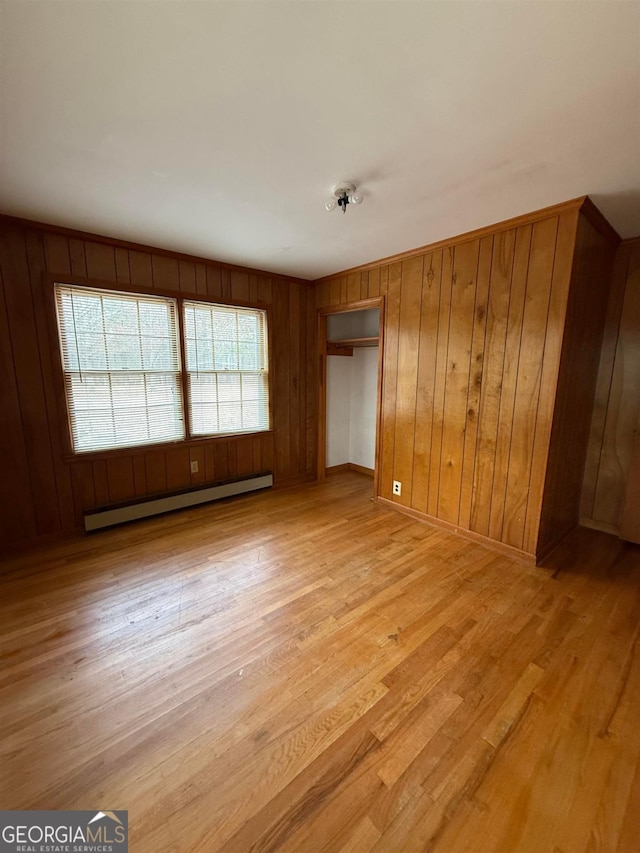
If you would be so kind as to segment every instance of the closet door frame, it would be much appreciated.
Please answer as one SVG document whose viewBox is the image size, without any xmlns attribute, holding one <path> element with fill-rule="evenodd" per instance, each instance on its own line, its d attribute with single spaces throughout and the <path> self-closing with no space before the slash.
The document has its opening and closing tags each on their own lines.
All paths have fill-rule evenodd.
<svg viewBox="0 0 640 853">
<path fill-rule="evenodd" d="M 380 461 L 383 368 L 384 332 L 384 295 L 338 305 L 318 308 L 316 312 L 317 326 L 316 338 L 319 369 L 318 380 L 318 436 L 317 459 L 317 480 L 326 479 L 326 436 L 327 428 L 326 419 L 327 403 L 326 399 L 327 381 L 327 317 L 330 315 L 379 308 L 377 393 L 376 416 L 376 431 L 373 494 L 377 499 Z"/>
</svg>

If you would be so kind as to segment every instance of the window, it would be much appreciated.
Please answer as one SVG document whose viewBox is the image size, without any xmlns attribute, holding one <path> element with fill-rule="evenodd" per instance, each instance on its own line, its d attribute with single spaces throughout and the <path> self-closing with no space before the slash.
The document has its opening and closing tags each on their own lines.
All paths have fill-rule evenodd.
<svg viewBox="0 0 640 853">
<path fill-rule="evenodd" d="M 184 330 L 178 322 L 180 299 L 100 290 L 89 287 L 55 284 L 55 294 L 65 387 L 73 451 L 78 453 L 183 440 L 190 437 L 269 430 L 268 370 L 266 312 L 258 309 L 241 308 L 194 301 L 183 301 Z M 186 388 L 189 405 L 187 429 L 183 407 L 183 383 Z M 185 370 L 181 364 L 181 338 L 184 342 Z"/>
<path fill-rule="evenodd" d="M 184 301 L 184 310 L 186 365 L 189 393 L 191 434 L 198 436 L 225 433 L 254 432 L 269 429 L 268 380 L 266 336 L 266 313 L 260 310 L 231 308 L 227 306 Z"/>
</svg>

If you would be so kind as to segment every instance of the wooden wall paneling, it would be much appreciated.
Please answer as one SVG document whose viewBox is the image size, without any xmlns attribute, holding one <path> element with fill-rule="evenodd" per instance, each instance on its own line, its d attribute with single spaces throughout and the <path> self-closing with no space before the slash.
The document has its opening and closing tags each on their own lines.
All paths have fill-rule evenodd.
<svg viewBox="0 0 640 853">
<path fill-rule="evenodd" d="M 521 342 L 517 364 L 517 375 L 514 402 L 514 414 L 509 454 L 503 525 L 501 540 L 517 548 L 522 548 L 523 542 L 533 449 L 536 428 L 542 366 L 545 349 L 546 330 L 549 307 L 558 222 L 557 218 L 534 223 L 532 231 L 521 336 Z M 555 383 L 543 390 L 547 394 L 555 395 Z"/>
<path fill-rule="evenodd" d="M 154 288 L 166 291 L 179 291 L 179 264 L 177 259 L 165 257 L 164 255 L 151 254 L 152 270 L 152 279 Z"/>
<path fill-rule="evenodd" d="M 88 277 L 85 251 L 85 244 L 84 240 L 75 238 L 69 238 L 69 249 L 71 264 L 71 271 L 73 275 L 81 277 Z"/>
<path fill-rule="evenodd" d="M 207 267 L 202 263 L 195 263 L 195 290 L 198 295 L 206 296 L 207 292 Z"/>
<path fill-rule="evenodd" d="M 38 535 L 51 535 L 61 530 L 61 521 L 58 508 L 53 457 L 40 358 L 40 354 L 24 231 L 9 227 L 3 231 L 0 240 L 0 264 L 3 269 L 3 279 L 5 286 L 5 299 L 18 396 L 21 414 L 21 422 L 29 472 L 30 492 L 35 505 L 36 531 Z M 24 488 L 24 484 L 15 484 L 19 488 Z"/>
<path fill-rule="evenodd" d="M 326 477 L 326 431 L 327 409 L 327 377 L 328 373 L 327 362 L 327 317 L 318 311 L 316 315 L 316 367 L 318 387 L 317 434 L 316 477 L 321 480 Z"/>
<path fill-rule="evenodd" d="M 262 463 L 262 442 L 260 436 L 258 435 L 252 437 L 253 453 L 253 463 L 252 472 L 256 473 L 260 473 L 265 470 Z"/>
<path fill-rule="evenodd" d="M 236 450 L 236 472 L 238 476 L 243 476 L 253 472 L 254 459 L 253 440 L 250 436 L 238 440 L 234 443 Z"/>
<path fill-rule="evenodd" d="M 0 405 L 2 409 L 2 439 L 0 443 L 0 463 L 2 474 L 0 478 L 0 496 L 2 500 L 2 512 L 0 516 L 0 533 L 2 544 L 11 541 L 18 534 L 18 538 L 31 539 L 37 535 L 37 529 L 26 445 L 21 416 L 19 396 L 10 336 L 10 327 L 5 299 L 5 287 L 0 263 Z"/>
<path fill-rule="evenodd" d="M 133 465 L 131 456 L 114 456 L 105 461 L 109 495 L 109 502 L 114 503 L 126 502 L 132 500 L 136 496 Z"/>
<path fill-rule="evenodd" d="M 196 266 L 194 262 L 184 260 L 180 259 L 178 263 L 178 272 L 179 288 L 182 293 L 189 294 L 193 294 L 197 293 L 196 280 Z"/>
<path fill-rule="evenodd" d="M 8 331 L 3 340 L 3 356 L 11 366 L 3 372 L 2 401 L 9 418 L 3 450 L 11 445 L 11 458 L 3 468 L 8 478 L 7 490 L 20 523 L 11 523 L 5 541 L 27 540 L 80 529 L 83 512 L 90 508 L 229 478 L 238 470 L 252 474 L 256 467 L 273 471 L 277 481 L 284 482 L 314 473 L 316 456 L 315 421 L 316 365 L 311 347 L 315 340 L 314 291 L 307 284 L 278 276 L 276 294 L 270 276 L 162 252 L 149 252 L 97 237 L 58 232 L 3 220 L 0 250 L 0 275 L 5 287 L 2 319 Z M 66 405 L 60 389 L 58 344 L 49 281 L 43 274 L 90 278 L 101 282 L 118 281 L 135 291 L 137 287 L 206 295 L 219 302 L 232 297 L 245 302 L 276 303 L 270 316 L 270 340 L 274 352 L 271 394 L 275 432 L 266 436 L 205 441 L 197 445 L 141 449 L 79 461 L 65 458 L 69 442 Z M 189 473 L 192 452 L 203 462 L 196 476 Z M 361 293 L 363 277 L 357 274 Z M 238 455 L 237 442 L 243 442 Z M 279 457 L 275 465 L 275 446 Z"/>
<path fill-rule="evenodd" d="M 62 459 L 66 438 L 62 432 L 68 428 L 66 418 L 61 423 L 59 403 L 56 390 L 58 385 L 54 359 L 58 358 L 58 339 L 53 340 L 52 318 L 48 314 L 53 312 L 53 296 L 49 282 L 45 280 L 46 262 L 43 236 L 37 232 L 26 231 L 25 236 L 29 274 L 39 351 L 40 365 L 46 408 L 46 423 L 41 425 L 43 434 L 47 431 L 51 449 L 55 480 L 55 498 L 60 517 L 61 530 L 72 529 L 76 522 L 71 479 L 68 466 Z"/>
<path fill-rule="evenodd" d="M 255 274 L 251 274 L 248 276 L 249 280 L 249 301 L 254 305 L 258 300 L 258 276 Z"/>
<path fill-rule="evenodd" d="M 402 331 L 398 338 L 397 355 L 396 394 L 394 418 L 393 461 L 393 479 L 402 482 L 402 495 L 395 497 L 395 501 L 404 506 L 412 506 L 412 483 L 414 467 L 414 442 L 416 418 L 416 403 L 418 360 L 416 356 L 419 347 L 422 292 L 423 262 L 422 255 L 401 263 L 401 274 L 399 326 Z"/>
<path fill-rule="evenodd" d="M 341 296 L 341 277 L 336 277 L 329 282 L 329 300 L 328 305 L 333 306 L 339 305 L 342 301 Z"/>
<path fill-rule="evenodd" d="M 575 290 L 575 298 L 569 298 L 567 329 L 581 328 L 581 335 L 564 335 L 571 346 L 567 359 L 565 386 L 573 390 L 575 397 L 575 405 L 571 410 L 577 414 L 576 428 L 572 432 L 571 442 L 567 441 L 569 452 L 563 454 L 564 464 L 563 482 L 566 494 L 565 502 L 569 504 L 572 515 L 571 522 L 577 524 L 580 513 L 573 508 L 579 502 L 583 478 L 575 476 L 576 472 L 584 472 L 589 439 L 590 421 L 594 406 L 598 372 L 609 291 L 607 286 L 611 279 L 616 248 L 590 223 L 590 240 L 587 254 L 584 259 L 584 275 L 581 288 Z M 640 386 L 640 356 L 637 360 L 638 371 L 636 388 Z M 628 441 L 631 442 L 632 426 L 630 421 Z M 572 382 L 573 375 L 578 378 L 578 382 Z"/>
<path fill-rule="evenodd" d="M 615 527 L 619 527 L 631 456 L 633 431 L 640 415 L 640 343 L 638 331 L 640 327 L 640 241 L 634 241 L 631 246 L 622 311 L 610 390 L 593 507 L 592 520 Z"/>
<path fill-rule="evenodd" d="M 216 479 L 222 481 L 228 479 L 230 475 L 229 465 L 228 444 L 226 441 L 219 440 L 214 443 L 214 463 L 216 475 Z"/>
<path fill-rule="evenodd" d="M 361 297 L 361 276 L 360 272 L 349 274 L 346 278 L 346 298 L 344 301 L 347 303 L 358 301 Z"/>
<path fill-rule="evenodd" d="M 442 251 L 437 251 L 425 256 L 423 266 L 420 329 L 417 356 L 417 381 L 414 450 L 414 468 L 412 485 L 411 508 L 426 514 L 429 483 L 429 465 L 431 446 L 436 360 L 441 279 Z"/>
<path fill-rule="evenodd" d="M 108 482 L 107 469 L 105 460 L 97 460 L 92 462 L 92 473 L 96 506 L 102 507 L 108 505 L 110 501 L 109 486 Z"/>
<path fill-rule="evenodd" d="M 321 282 L 314 287 L 315 305 L 316 308 L 326 307 L 329 305 L 330 295 L 330 289 L 329 282 L 325 280 Z"/>
<path fill-rule="evenodd" d="M 113 246 L 89 241 L 85 241 L 85 253 L 88 278 L 104 281 L 117 281 L 115 250 Z"/>
<path fill-rule="evenodd" d="M 116 276 L 118 283 L 125 284 L 130 284 L 131 279 L 130 275 L 129 260 L 129 251 L 121 247 L 115 247 L 115 254 Z"/>
<path fill-rule="evenodd" d="M 278 281 L 273 288 L 273 321 L 275 329 L 282 329 L 284 334 L 273 335 L 274 363 L 273 391 L 274 409 L 275 467 L 274 478 L 276 482 L 280 479 L 285 480 L 289 477 L 290 469 L 290 449 L 289 444 L 290 406 L 288 396 L 290 380 L 289 346 L 288 333 L 284 333 L 287 326 L 288 314 L 288 292 Z"/>
<path fill-rule="evenodd" d="M 67 237 L 56 234 L 49 233 L 45 233 L 44 238 L 46 265 L 48 272 L 55 273 L 67 274 L 71 273 L 71 263 L 69 251 L 69 242 Z"/>
<path fill-rule="evenodd" d="M 204 452 L 204 460 L 205 482 L 209 483 L 213 483 L 220 479 L 217 474 L 215 467 L 214 447 L 214 443 L 206 443 L 203 448 Z"/>
<path fill-rule="evenodd" d="M 84 512 L 98 505 L 96 498 L 92 463 L 85 461 L 83 462 L 75 462 L 70 465 L 70 473 L 72 485 L 76 525 L 81 527 Z"/>
<path fill-rule="evenodd" d="M 265 472 L 274 472 L 274 437 L 272 432 L 263 434 L 259 437 L 260 443 L 261 470 Z"/>
<path fill-rule="evenodd" d="M 131 250 L 130 249 L 129 254 L 130 281 L 132 286 L 138 285 L 145 288 L 153 287 L 153 278 L 151 256 L 147 253 Z"/>
<path fill-rule="evenodd" d="M 531 459 L 531 469 L 524 535 L 523 549 L 529 553 L 535 553 L 537 549 L 544 486 L 549 458 L 549 446 L 553 416 L 557 395 L 557 383 L 566 316 L 567 300 L 577 236 L 578 211 L 570 211 L 560 216 L 558 222 L 549 308 L 547 320 L 535 435 Z"/>
<path fill-rule="evenodd" d="M 495 235 L 493 242 L 484 347 L 483 370 L 478 411 L 474 477 L 470 526 L 472 530 L 485 536 L 489 534 L 491 500 L 493 484 L 506 343 L 507 322 L 509 311 L 516 231 L 512 229 Z"/>
<path fill-rule="evenodd" d="M 148 493 L 145 459 L 143 454 L 134 454 L 132 457 L 133 472 L 135 493 L 136 497 L 145 497 Z"/>
<path fill-rule="evenodd" d="M 206 267 L 206 295 L 213 301 L 219 302 L 223 299 L 222 290 L 222 280 L 220 268 L 208 265 Z"/>
<path fill-rule="evenodd" d="M 301 473 L 300 462 L 302 458 L 300 408 L 301 399 L 300 390 L 301 385 L 300 376 L 304 362 L 300 360 L 301 330 L 301 307 L 300 286 L 296 285 L 289 288 L 288 292 L 289 298 L 288 349 L 289 379 L 286 391 L 289 413 L 289 427 L 287 433 L 288 437 L 290 466 L 289 477 Z"/>
<path fill-rule="evenodd" d="M 627 277 L 631 252 L 629 244 L 622 243 L 615 255 L 610 294 L 607 310 L 592 419 L 581 501 L 581 516 L 587 519 L 593 519 L 593 513 L 600 461 L 603 445 L 606 417 L 612 380 Z"/>
<path fill-rule="evenodd" d="M 171 491 L 184 489 L 189 487 L 190 481 L 189 448 L 181 446 L 176 446 L 165 449 L 165 458 L 167 482 L 167 489 Z"/>
<path fill-rule="evenodd" d="M 306 348 L 305 352 L 306 366 L 306 450 L 305 473 L 312 476 L 315 472 L 315 462 L 317 442 L 317 426 L 318 422 L 317 409 L 318 392 L 316 363 L 317 353 L 316 328 L 316 317 L 314 293 L 312 289 L 306 289 Z"/>
<path fill-rule="evenodd" d="M 144 453 L 145 463 L 145 471 L 148 490 L 150 495 L 161 493 L 167 490 L 168 486 L 167 481 L 167 474 L 165 454 L 163 450 L 152 450 Z"/>
<path fill-rule="evenodd" d="M 273 283 L 271 278 L 264 276 L 259 276 L 258 281 L 258 302 L 264 304 L 271 304 L 273 300 Z"/>
<path fill-rule="evenodd" d="M 199 486 L 207 483 L 207 472 L 205 458 L 205 446 L 201 444 L 189 448 L 190 486 Z M 191 472 L 191 465 L 195 462 L 198 466 L 198 472 Z"/>
<path fill-rule="evenodd" d="M 224 268 L 220 268 L 221 288 L 222 299 L 225 301 L 232 299 L 231 274 L 231 270 Z"/>
<path fill-rule="evenodd" d="M 380 296 L 380 282 L 381 270 L 378 266 L 378 268 L 368 271 L 367 275 L 368 277 L 368 298 Z"/>
<path fill-rule="evenodd" d="M 380 444 L 380 494 L 388 498 L 392 498 L 392 482 L 394 477 L 394 447 L 395 433 L 394 420 L 395 416 L 398 363 L 401 279 L 401 264 L 392 264 L 388 272 L 388 289 L 385 316 L 385 333 L 382 408 L 382 432 Z"/>
<path fill-rule="evenodd" d="M 468 391 L 465 420 L 459 515 L 457 524 L 466 529 L 470 529 L 476 456 L 480 391 L 482 386 L 486 322 L 493 247 L 493 237 L 481 237 L 478 262 L 477 282 L 474 307 Z"/>
<path fill-rule="evenodd" d="M 231 480 L 238 476 L 238 440 L 231 440 L 226 442 L 227 446 L 228 469 L 228 475 Z"/>
<path fill-rule="evenodd" d="M 454 247 L 453 262 L 450 317 L 449 322 L 444 397 L 438 504 L 438 517 L 453 524 L 458 524 L 461 492 L 462 466 L 464 455 L 464 445 L 470 377 L 470 363 L 477 281 L 480 241 L 477 240 Z"/>
<path fill-rule="evenodd" d="M 250 301 L 250 294 L 249 277 L 248 273 L 241 272 L 236 270 L 230 270 L 231 294 L 231 298 L 236 301 L 247 303 Z"/>
<path fill-rule="evenodd" d="M 518 364 L 521 343 L 527 274 L 532 232 L 532 226 L 528 225 L 517 229 L 507 324 L 503 373 L 502 377 L 494 465 L 494 473 L 490 504 L 489 537 L 501 541 L 503 526 L 509 460 L 513 426 Z"/>
<path fill-rule="evenodd" d="M 438 516 L 441 455 L 444 421 L 446 376 L 448 361 L 448 348 L 452 293 L 453 249 L 443 249 L 442 253 L 440 298 L 439 303 L 437 348 L 434 367 L 435 371 L 431 444 L 429 460 L 429 485 L 427 501 L 428 515 Z"/>
<path fill-rule="evenodd" d="M 360 298 L 364 299 L 368 298 L 369 294 L 369 290 L 368 279 L 369 275 L 368 271 L 361 272 L 360 281 Z"/>
<path fill-rule="evenodd" d="M 640 544 L 640 421 L 635 431 L 633 439 L 630 464 L 627 484 L 623 506 L 620 528 L 620 537 L 626 541 Z"/>
</svg>

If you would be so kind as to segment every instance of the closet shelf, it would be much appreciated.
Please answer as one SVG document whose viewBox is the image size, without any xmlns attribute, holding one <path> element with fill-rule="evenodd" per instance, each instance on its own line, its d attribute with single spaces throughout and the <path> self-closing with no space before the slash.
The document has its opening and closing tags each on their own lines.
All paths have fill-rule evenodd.
<svg viewBox="0 0 640 853">
<path fill-rule="evenodd" d="M 379 342 L 378 336 L 374 336 L 370 337 L 365 337 L 345 339 L 327 341 L 328 344 L 339 347 L 357 347 L 378 346 Z"/>
</svg>

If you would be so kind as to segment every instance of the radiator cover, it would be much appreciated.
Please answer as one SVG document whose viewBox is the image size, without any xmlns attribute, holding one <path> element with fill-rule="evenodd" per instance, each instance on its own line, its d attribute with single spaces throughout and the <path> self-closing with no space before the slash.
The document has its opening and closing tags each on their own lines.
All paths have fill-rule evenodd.
<svg viewBox="0 0 640 853">
<path fill-rule="evenodd" d="M 206 503 L 221 499 L 271 487 L 273 483 L 273 476 L 271 473 L 245 479 L 149 499 L 116 507 L 88 512 L 84 516 L 85 532 L 98 530 L 103 528 Z"/>
</svg>

